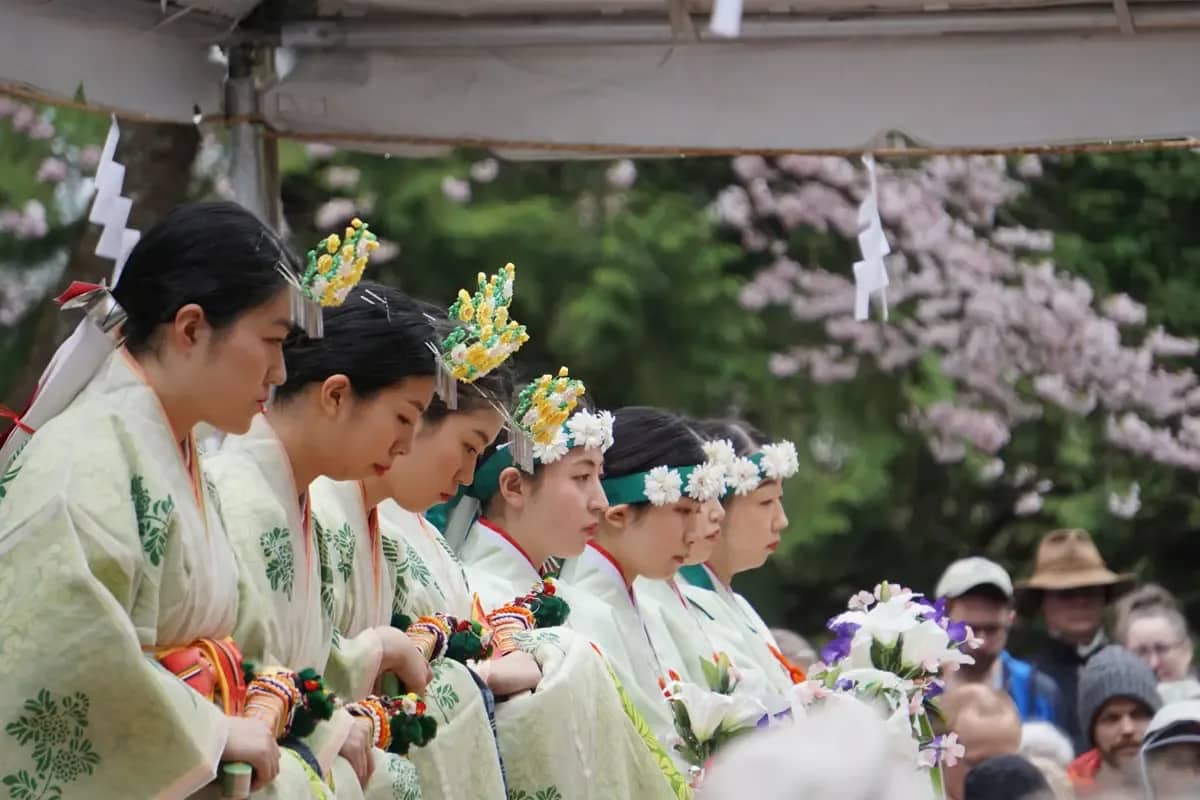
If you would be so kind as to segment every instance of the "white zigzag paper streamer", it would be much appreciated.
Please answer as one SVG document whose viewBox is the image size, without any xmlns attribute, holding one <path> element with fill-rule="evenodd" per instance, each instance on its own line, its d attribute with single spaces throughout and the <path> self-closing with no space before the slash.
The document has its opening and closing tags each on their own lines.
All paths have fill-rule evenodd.
<svg viewBox="0 0 1200 800">
<path fill-rule="evenodd" d="M 889 283 L 884 257 L 891 252 L 878 210 L 878 190 L 875 161 L 871 154 L 865 154 L 862 159 L 868 173 L 869 189 L 858 208 L 858 239 L 863 260 L 854 263 L 855 289 L 855 320 L 863 321 L 869 318 L 869 299 L 872 294 L 878 294 L 883 322 L 888 320 L 886 289 Z"/>
<path fill-rule="evenodd" d="M 95 250 L 96 255 L 113 261 L 115 266 L 110 286 L 115 286 L 129 254 L 140 238 L 140 232 L 127 227 L 133 200 L 121 195 L 126 168 L 114 159 L 120 134 L 118 121 L 114 115 L 103 147 L 95 178 L 96 194 L 88 219 L 91 223 L 101 226 L 101 234 Z"/>
</svg>

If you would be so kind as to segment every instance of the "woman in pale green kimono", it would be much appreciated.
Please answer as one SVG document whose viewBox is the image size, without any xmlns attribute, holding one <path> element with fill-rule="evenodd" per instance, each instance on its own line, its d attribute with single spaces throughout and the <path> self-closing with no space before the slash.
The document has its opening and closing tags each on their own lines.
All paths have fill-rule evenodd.
<svg viewBox="0 0 1200 800">
<path fill-rule="evenodd" d="M 759 489 L 758 465 L 738 458 L 731 440 L 721 438 L 706 442 L 703 446 L 709 462 L 724 464 L 726 473 L 726 485 L 723 498 L 713 498 L 703 502 L 702 517 L 704 526 L 689 550 L 686 563 L 675 576 L 662 581 L 639 578 L 635 583 L 635 592 L 653 642 L 665 636 L 674 641 L 685 657 L 685 669 L 679 671 L 684 680 L 701 685 L 706 684 L 699 658 L 711 659 L 718 652 L 724 652 L 739 671 L 741 691 L 758 699 L 773 717 L 790 714 L 792 698 L 790 674 L 780 671 L 780 662 L 773 658 L 763 664 L 764 650 L 755 638 L 750 649 L 741 633 L 745 628 L 730 629 L 723 617 L 721 622 L 708 608 L 713 602 L 699 604 L 688 599 L 686 593 L 690 585 L 684 575 L 709 562 L 720 543 L 725 515 L 724 504 L 735 500 L 735 486 L 739 498 Z M 702 439 L 707 434 L 706 423 L 690 422 L 690 426 Z M 730 434 L 721 426 L 713 433 L 723 437 Z M 747 468 L 755 474 L 748 476 Z"/>
<path fill-rule="evenodd" d="M 467 486 L 451 517 L 470 527 L 476 495 L 489 496 L 484 482 L 538 503 L 515 501 L 523 510 L 508 517 L 520 530 L 536 517 L 541 532 L 569 518 L 568 552 L 580 550 L 604 503 L 596 481 L 602 450 L 609 438 L 599 415 L 592 415 L 591 434 L 578 429 L 579 443 L 555 463 L 537 465 L 533 476 L 513 468 L 509 445 L 495 448 L 476 474 L 476 459 L 495 435 L 502 419 L 495 409 L 479 404 L 447 414 L 436 408 L 409 455 L 398 458 L 389 477 L 396 502 L 381 505 L 382 534 L 398 539 L 397 609 L 410 616 L 442 610 L 458 616 L 470 615 L 474 593 L 483 612 L 509 603 L 543 583 L 539 574 L 527 559 L 489 560 L 487 571 L 469 563 L 467 575 L 439 533 L 418 513 Z M 588 798 L 677 798 L 688 794 L 686 784 L 602 659 L 587 640 L 564 628 L 542 628 L 518 636 L 519 647 L 535 656 L 542 672 L 525 684 L 523 671 L 505 667 L 519 652 L 477 666 L 501 700 L 495 716 L 511 797 L 572 800 Z M 479 577 L 482 591 L 466 578 Z"/>
<path fill-rule="evenodd" d="M 790 663 L 782 653 L 769 629 L 751 605 L 731 588 L 733 576 L 760 567 L 777 548 L 788 520 L 782 506 L 783 480 L 795 474 L 797 467 L 795 448 L 790 442 L 771 443 L 765 436 L 744 423 L 704 422 L 696 423 L 703 436 L 726 443 L 729 490 L 724 500 L 726 511 L 721 534 L 705 563 L 686 566 L 680 571 L 685 595 L 698 613 L 704 630 L 720 649 L 725 650 L 739 669 L 770 686 L 779 697 L 790 697 L 793 684 L 804 680 L 803 671 Z M 774 714 L 781 709 L 767 705 Z"/>
<path fill-rule="evenodd" d="M 422 508 L 450 497 L 460 484 L 470 483 L 477 457 L 495 437 L 504 419 L 497 407 L 512 395 L 512 378 L 504 366 L 457 387 L 457 409 L 453 411 L 435 394 L 408 453 L 397 458 L 387 476 L 371 476 L 359 482 L 337 482 L 321 477 L 310 487 L 314 510 L 336 551 L 334 575 L 336 626 L 343 636 L 357 637 L 362 631 L 391 624 L 394 612 L 415 619 L 440 612 L 470 619 L 471 601 L 459 561 L 445 545 L 440 533 L 419 516 L 403 510 L 391 498 L 399 493 Z M 507 797 L 490 711 L 494 706 L 492 689 L 501 694 L 534 687 L 541 677 L 535 661 L 525 653 L 515 653 L 487 675 L 491 686 L 481 686 L 469 667 L 444 657 L 433 662 L 433 679 L 426 690 L 427 705 L 439 724 L 438 736 L 426 746 L 408 754 L 418 771 L 423 800 Z"/>
<path fill-rule="evenodd" d="M 0 514 L 0 711 L 0 780 L 10 798 L 127 798 L 215 796 L 218 762 L 249 762 L 262 797 L 314 797 L 306 766 L 290 754 L 282 754 L 267 723 L 241 715 L 231 690 L 241 667 L 231 642 L 238 605 L 235 562 L 216 511 L 215 497 L 202 480 L 192 429 L 200 421 L 231 433 L 243 433 L 272 385 L 284 380 L 281 344 L 290 327 L 289 297 L 283 273 L 296 264 L 274 234 L 247 212 L 230 202 L 180 206 L 147 232 L 133 249 L 111 295 L 101 287 L 69 290 L 97 323 L 116 323 L 124 344 L 87 363 L 76 350 L 70 360 L 77 373 L 48 378 L 38 391 L 60 403 L 6 471 Z M 183 677 L 163 667 L 155 658 L 170 652 L 194 658 Z M 209 662 L 199 649 L 206 641 L 230 659 Z M 74 399 L 63 396 L 61 379 L 86 384 Z"/>
<path fill-rule="evenodd" d="M 568 562 L 562 572 L 565 594 L 573 609 L 568 625 L 595 640 L 616 671 L 660 741 L 669 747 L 676 735 L 670 711 L 658 684 L 672 672 L 681 674 L 697 652 L 682 653 L 675 637 L 653 634 L 632 588 L 637 579 L 666 580 L 683 564 L 703 525 L 703 501 L 719 495 L 724 485 L 721 469 L 706 465 L 700 439 L 676 416 L 660 409 L 633 407 L 616 411 L 614 431 L 615 445 L 605 454 L 603 487 L 608 504 L 595 539 L 588 544 L 581 556 Z"/>
<path fill-rule="evenodd" d="M 405 634 L 389 626 L 370 627 L 351 639 L 336 636 L 333 571 L 339 554 L 314 523 L 307 488 L 320 475 L 349 481 L 386 472 L 394 456 L 407 450 L 433 393 L 435 360 L 428 346 L 434 330 L 409 298 L 389 287 L 364 283 L 352 290 L 342 306 L 325 309 L 322 338 L 295 332 L 284 345 L 288 380 L 277 389 L 272 405 L 254 419 L 248 434 L 227 438 L 207 465 L 220 499 L 221 514 L 238 558 L 240 603 L 236 634 L 249 661 L 324 672 L 334 687 L 352 697 L 364 696 L 383 672 L 396 673 L 409 691 L 422 691 L 429 679 L 428 663 Z M 369 724 L 340 710 L 297 747 L 306 752 L 342 795 L 358 777 L 367 797 L 406 798 L 420 796 L 412 764 L 371 746 Z M 354 769 L 347 781 L 347 765 Z"/>
</svg>

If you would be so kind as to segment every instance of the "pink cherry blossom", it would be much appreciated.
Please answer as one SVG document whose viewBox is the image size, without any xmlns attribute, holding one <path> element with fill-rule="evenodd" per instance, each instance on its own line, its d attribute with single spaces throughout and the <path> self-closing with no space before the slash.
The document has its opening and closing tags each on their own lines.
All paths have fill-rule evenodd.
<svg viewBox="0 0 1200 800">
<path fill-rule="evenodd" d="M 768 366 L 777 377 L 801 376 L 818 384 L 852 381 L 867 370 L 891 374 L 903 382 L 922 380 L 915 366 L 933 364 L 953 384 L 956 399 L 909 411 L 906 422 L 925 435 L 934 458 L 943 463 L 961 462 L 972 452 L 997 458 L 1026 424 L 1054 413 L 1094 419 L 1112 445 L 1163 464 L 1200 471 L 1200 427 L 1184 427 L 1184 418 L 1200 418 L 1200 378 L 1182 361 L 1200 352 L 1200 342 L 1176 336 L 1161 328 L 1146 330 L 1146 307 L 1126 294 L 1099 298 L 1085 279 L 1060 271 L 1050 258 L 1054 239 L 1049 232 L 995 224 L 1003 207 L 1021 194 L 1024 180 L 1039 177 L 1042 163 L 1032 156 L 1011 164 L 997 157 L 935 157 L 915 166 L 882 163 L 878 167 L 879 209 L 893 253 L 888 257 L 890 322 L 856 323 L 852 318 L 854 291 L 850 264 L 805 264 L 805 252 L 788 246 L 813 235 L 844 237 L 854 252 L 858 205 L 867 189 L 866 177 L 853 161 L 832 157 L 788 156 L 775 159 L 740 157 L 733 164 L 737 182 L 721 191 L 711 207 L 716 221 L 738 232 L 747 251 L 764 254 L 761 266 L 741 290 L 739 302 L 752 314 L 777 309 L 794 319 L 797 344 L 772 354 Z M 1042 499 L 1036 492 L 1017 503 L 1022 513 L 1037 513 Z"/>
</svg>

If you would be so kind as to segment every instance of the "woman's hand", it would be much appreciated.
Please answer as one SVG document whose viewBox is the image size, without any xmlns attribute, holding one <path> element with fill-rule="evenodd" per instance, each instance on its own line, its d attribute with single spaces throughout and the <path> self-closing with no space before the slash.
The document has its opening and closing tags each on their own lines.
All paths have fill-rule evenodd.
<svg viewBox="0 0 1200 800">
<path fill-rule="evenodd" d="M 432 679 L 432 671 L 423 654 L 406 634 L 390 626 L 375 628 L 383 644 L 382 671 L 395 673 L 404 686 L 406 691 L 421 694 Z"/>
<path fill-rule="evenodd" d="M 543 675 L 535 658 L 527 652 L 515 651 L 502 657 L 488 662 L 490 669 L 485 679 L 488 686 L 498 698 L 507 697 L 525 691 L 532 691 L 539 683 Z"/>
<path fill-rule="evenodd" d="M 265 722 L 257 718 L 230 717 L 230 729 L 222 755 L 222 762 L 241 762 L 249 764 L 253 770 L 252 791 L 256 791 L 275 779 L 279 771 L 280 751 L 272 731 Z"/>
<path fill-rule="evenodd" d="M 355 718 L 352 728 L 339 753 L 343 757 L 350 763 L 361 785 L 365 787 L 369 781 L 373 772 L 374 766 L 371 750 L 373 745 L 371 724 L 368 720 L 361 718 Z"/>
</svg>

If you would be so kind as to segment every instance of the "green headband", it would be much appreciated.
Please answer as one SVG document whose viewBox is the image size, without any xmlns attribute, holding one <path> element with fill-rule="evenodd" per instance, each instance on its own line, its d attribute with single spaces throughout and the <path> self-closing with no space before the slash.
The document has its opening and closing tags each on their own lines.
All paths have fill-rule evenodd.
<svg viewBox="0 0 1200 800">
<path fill-rule="evenodd" d="M 499 478 L 503 470 L 514 465 L 514 461 L 509 443 L 501 445 L 477 467 L 473 483 L 465 489 L 465 494 L 479 500 L 481 504 L 485 504 L 499 491 Z"/>
<path fill-rule="evenodd" d="M 679 467 L 660 466 L 646 471 L 603 480 L 602 485 L 609 505 L 650 503 L 656 506 L 662 506 L 674 503 L 686 496 L 698 501 L 718 498 L 725 490 L 724 468 L 717 464 L 706 462 L 701 464 Z"/>
</svg>

